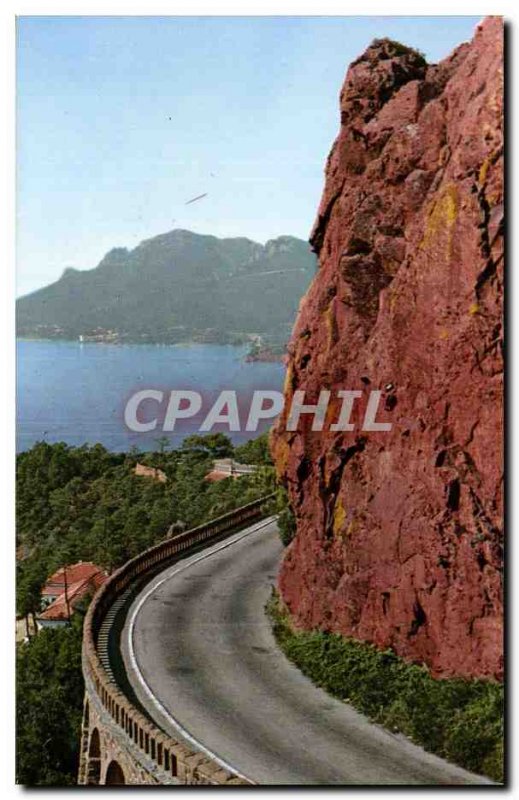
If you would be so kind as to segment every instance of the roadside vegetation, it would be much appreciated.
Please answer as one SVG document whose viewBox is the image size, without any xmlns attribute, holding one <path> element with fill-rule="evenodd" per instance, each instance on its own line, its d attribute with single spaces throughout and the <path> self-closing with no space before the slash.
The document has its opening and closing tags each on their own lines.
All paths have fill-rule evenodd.
<svg viewBox="0 0 519 800">
<path fill-rule="evenodd" d="M 391 650 L 380 651 L 370 644 L 336 634 L 319 631 L 298 631 L 293 628 L 288 613 L 282 606 L 278 595 L 274 592 L 267 606 L 276 639 L 286 656 L 317 685 L 341 700 L 349 703 L 372 720 L 394 732 L 402 733 L 424 748 L 469 770 L 487 776 L 497 782 L 503 782 L 503 718 L 504 690 L 501 684 L 488 681 L 457 679 L 433 679 L 425 666 L 407 663 Z"/>
<path fill-rule="evenodd" d="M 78 447 L 41 442 L 17 456 L 17 617 L 34 619 L 40 609 L 41 590 L 48 576 L 61 566 L 89 560 L 111 572 L 139 552 L 165 538 L 172 524 L 176 532 L 192 527 L 275 491 L 275 479 L 265 436 L 236 448 L 224 434 L 186 437 L 181 448 L 168 451 L 167 440 L 158 440 L 156 452 L 111 453 L 100 445 Z M 74 614 L 68 627 L 43 630 L 17 646 L 16 690 L 17 694 L 17 782 L 29 786 L 64 786 L 76 784 L 79 754 L 80 726 L 84 691 L 81 667 L 82 612 Z M 205 479 L 216 458 L 229 457 L 259 466 L 254 474 L 212 483 Z M 159 469 L 167 476 L 165 482 L 133 472 L 137 463 Z"/>
</svg>

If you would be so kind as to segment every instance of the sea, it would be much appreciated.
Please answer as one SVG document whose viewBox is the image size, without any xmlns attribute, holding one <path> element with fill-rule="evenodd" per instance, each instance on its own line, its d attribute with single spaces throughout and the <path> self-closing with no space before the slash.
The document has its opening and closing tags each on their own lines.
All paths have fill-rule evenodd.
<svg viewBox="0 0 519 800">
<path fill-rule="evenodd" d="M 186 436 L 198 432 L 200 423 L 222 390 L 235 390 L 239 407 L 240 431 L 229 431 L 227 423 L 218 423 L 213 430 L 226 433 L 236 445 L 260 434 L 270 426 L 271 421 L 262 422 L 256 432 L 245 432 L 248 409 L 255 389 L 282 391 L 285 369 L 282 363 L 245 362 L 248 346 L 236 346 L 201 344 L 163 345 L 126 345 L 19 339 L 17 343 L 17 452 L 29 449 L 38 441 L 61 442 L 76 446 L 100 443 L 111 451 L 121 452 L 136 448 L 141 451 L 157 450 L 161 447 L 178 447 Z M 199 391 L 204 401 L 197 417 L 180 421 L 173 432 L 162 432 L 162 422 L 171 390 Z M 157 417 L 157 427 L 153 431 L 135 432 L 125 424 L 125 409 L 129 399 L 137 392 L 144 389 L 152 389 L 163 393 L 163 403 L 144 409 L 148 415 L 144 421 L 150 421 Z"/>
</svg>

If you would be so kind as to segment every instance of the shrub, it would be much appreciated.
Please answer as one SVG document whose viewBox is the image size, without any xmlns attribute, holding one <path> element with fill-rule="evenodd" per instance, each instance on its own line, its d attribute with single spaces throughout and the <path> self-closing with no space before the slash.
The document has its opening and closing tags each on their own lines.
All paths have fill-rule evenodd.
<svg viewBox="0 0 519 800">
<path fill-rule="evenodd" d="M 319 631 L 293 631 L 287 614 L 274 593 L 267 606 L 275 637 L 287 657 L 316 684 L 335 696 L 348 702 L 371 719 L 393 731 L 401 732 L 428 750 L 453 761 L 465 768 L 485 775 L 498 782 L 503 781 L 503 686 L 494 682 L 480 680 L 450 679 L 434 679 L 425 665 L 408 664 L 391 650 L 382 651 L 370 644 L 336 634 Z"/>
</svg>

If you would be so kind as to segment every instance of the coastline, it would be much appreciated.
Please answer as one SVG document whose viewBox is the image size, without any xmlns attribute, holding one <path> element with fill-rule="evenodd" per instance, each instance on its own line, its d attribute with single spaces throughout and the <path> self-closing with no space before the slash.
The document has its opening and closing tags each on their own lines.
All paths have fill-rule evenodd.
<svg viewBox="0 0 519 800">
<path fill-rule="evenodd" d="M 169 347 L 174 348 L 200 346 L 245 348 L 248 342 L 215 342 L 192 340 L 173 342 L 159 342 L 136 340 L 125 340 L 87 339 L 82 341 L 77 338 L 61 338 L 53 337 L 17 335 L 16 342 L 38 342 L 58 344 L 74 344 L 79 346 L 90 345 L 125 347 Z M 276 353 L 266 348 L 257 353 L 247 352 L 242 359 L 245 363 L 284 363 L 285 353 Z"/>
</svg>

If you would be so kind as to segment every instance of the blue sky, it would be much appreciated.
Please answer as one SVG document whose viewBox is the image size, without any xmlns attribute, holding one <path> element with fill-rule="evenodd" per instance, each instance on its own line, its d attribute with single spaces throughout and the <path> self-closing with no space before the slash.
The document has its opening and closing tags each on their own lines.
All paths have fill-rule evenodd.
<svg viewBox="0 0 519 800">
<path fill-rule="evenodd" d="M 65 267 L 92 268 L 112 246 L 135 247 L 140 241 L 176 227 L 222 236 L 244 236 L 263 242 L 284 233 L 307 238 L 322 191 L 324 162 L 339 126 L 338 97 L 347 66 L 376 37 L 388 36 L 422 50 L 431 63 L 440 60 L 461 42 L 471 38 L 478 17 L 19 17 L 17 39 L 17 295 L 26 293 L 59 278 Z M 204 192 L 207 197 L 188 206 L 185 201 Z"/>
</svg>

